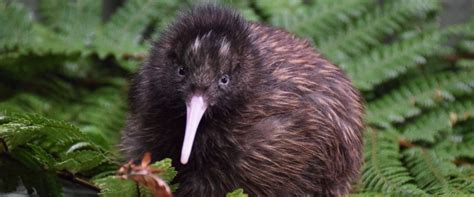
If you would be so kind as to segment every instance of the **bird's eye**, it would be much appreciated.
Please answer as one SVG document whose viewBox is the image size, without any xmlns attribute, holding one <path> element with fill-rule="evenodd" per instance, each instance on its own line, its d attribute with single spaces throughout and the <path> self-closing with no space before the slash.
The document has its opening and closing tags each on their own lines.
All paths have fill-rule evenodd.
<svg viewBox="0 0 474 197">
<path fill-rule="evenodd" d="M 227 85 L 228 84 L 230 80 L 228 75 L 225 75 L 221 77 L 219 81 L 219 84 L 222 85 Z"/>
<path fill-rule="evenodd" d="M 183 76 L 186 74 L 185 68 L 181 66 L 181 67 L 178 68 L 178 75 Z"/>
</svg>

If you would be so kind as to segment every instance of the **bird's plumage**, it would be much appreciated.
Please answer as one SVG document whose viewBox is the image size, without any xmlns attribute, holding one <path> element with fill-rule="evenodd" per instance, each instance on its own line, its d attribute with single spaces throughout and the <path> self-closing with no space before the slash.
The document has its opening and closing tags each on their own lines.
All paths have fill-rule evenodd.
<svg viewBox="0 0 474 197">
<path fill-rule="evenodd" d="M 270 196 L 279 196 L 311 194 L 330 196 L 348 194 L 351 184 L 358 175 L 362 162 L 362 106 L 360 96 L 343 72 L 320 55 L 308 42 L 285 31 L 257 23 L 246 21 L 232 10 L 215 6 L 207 5 L 194 8 L 181 14 L 154 45 L 149 58 L 134 79 L 130 91 L 130 111 L 121 146 L 128 159 L 140 159 L 144 152 L 152 151 L 154 160 L 170 157 L 179 172 L 175 181 L 180 184 L 176 196 L 220 196 L 239 187 L 251 195 Z M 208 107 L 199 124 L 188 164 L 179 163 L 186 121 L 186 100 L 198 91 L 205 96 Z M 178 67 L 186 68 L 186 75 L 176 75 Z M 228 74 L 228 85 L 222 85 L 221 77 Z"/>
</svg>

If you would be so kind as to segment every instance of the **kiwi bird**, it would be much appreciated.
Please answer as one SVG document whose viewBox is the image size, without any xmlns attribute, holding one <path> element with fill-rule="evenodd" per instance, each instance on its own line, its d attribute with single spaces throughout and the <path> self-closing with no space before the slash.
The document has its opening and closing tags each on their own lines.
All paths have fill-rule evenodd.
<svg viewBox="0 0 474 197">
<path fill-rule="evenodd" d="M 182 12 L 152 45 L 149 57 L 142 65 L 132 82 L 129 94 L 130 109 L 121 143 L 121 149 L 128 159 L 140 160 L 145 152 L 151 152 L 154 161 L 170 157 L 179 173 L 174 181 L 179 184 L 176 196 L 223 196 L 228 192 L 241 188 L 252 196 L 279 196 L 298 195 L 339 196 L 349 193 L 351 184 L 358 176 L 362 161 L 362 121 L 363 109 L 360 96 L 342 70 L 322 57 L 308 41 L 285 31 L 259 23 L 247 21 L 231 9 L 213 5 L 201 5 Z"/>
</svg>

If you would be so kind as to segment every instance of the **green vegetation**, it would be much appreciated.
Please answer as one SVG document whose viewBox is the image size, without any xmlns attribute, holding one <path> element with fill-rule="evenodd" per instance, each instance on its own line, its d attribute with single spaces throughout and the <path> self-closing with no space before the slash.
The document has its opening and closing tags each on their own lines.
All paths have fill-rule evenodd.
<svg viewBox="0 0 474 197">
<path fill-rule="evenodd" d="M 312 1 L 294 0 L 248 0 L 223 2 L 238 8 L 246 18 L 282 27 L 312 41 L 323 55 L 343 68 L 363 95 L 366 101 L 365 162 L 360 180 L 354 184 L 353 196 L 398 195 L 474 194 L 474 21 L 449 27 L 440 28 L 437 19 L 442 8 L 439 0 L 410 0 L 384 1 L 383 5 L 374 0 L 316 0 Z M 102 1 L 93 0 L 67 1 L 40 0 L 35 13 L 19 2 L 1 0 L 0 5 L 0 155 L 0 192 L 14 192 L 20 179 L 29 191 L 42 195 L 56 196 L 62 194 L 61 179 L 65 178 L 100 190 L 103 195 L 150 195 L 144 189 L 129 181 L 118 180 L 113 176 L 122 162 L 116 148 L 127 110 L 126 99 L 129 78 L 145 58 L 151 41 L 159 36 L 159 32 L 174 18 L 178 8 L 190 5 L 192 1 L 156 0 L 128 0 L 107 19 L 102 18 Z M 168 160 L 156 164 L 167 169 L 163 178 L 168 182 L 176 175 Z M 17 171 L 41 175 L 41 181 L 22 175 L 17 177 Z M 228 196 L 243 196 L 245 191 L 236 190 Z M 12 167 L 20 163 L 24 168 Z"/>
</svg>

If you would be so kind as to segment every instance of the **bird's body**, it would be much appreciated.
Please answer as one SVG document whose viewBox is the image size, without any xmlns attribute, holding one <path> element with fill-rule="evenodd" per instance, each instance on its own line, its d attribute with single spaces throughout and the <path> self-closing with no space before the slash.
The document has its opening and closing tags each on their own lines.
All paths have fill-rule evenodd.
<svg viewBox="0 0 474 197">
<path fill-rule="evenodd" d="M 243 188 L 247 194 L 263 196 L 281 196 L 311 194 L 322 196 L 336 196 L 349 193 L 351 182 L 357 177 L 362 161 L 362 107 L 359 95 L 340 69 L 321 57 L 308 42 L 282 30 L 246 21 L 230 10 L 212 6 L 202 6 L 185 13 L 164 33 L 151 52 L 148 62 L 143 65 L 132 86 L 130 94 L 131 110 L 123 138 L 122 148 L 129 159 L 138 159 L 146 152 L 152 152 L 154 160 L 170 157 L 179 172 L 175 182 L 179 183 L 178 196 L 223 196 L 234 189 Z M 189 125 L 194 118 L 192 106 L 204 103 L 203 114 L 197 121 L 199 126 L 192 137 L 190 156 L 186 155 L 184 138 L 192 129 Z"/>
</svg>

